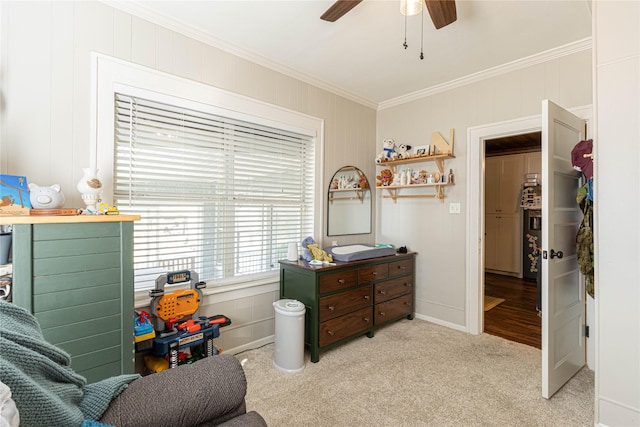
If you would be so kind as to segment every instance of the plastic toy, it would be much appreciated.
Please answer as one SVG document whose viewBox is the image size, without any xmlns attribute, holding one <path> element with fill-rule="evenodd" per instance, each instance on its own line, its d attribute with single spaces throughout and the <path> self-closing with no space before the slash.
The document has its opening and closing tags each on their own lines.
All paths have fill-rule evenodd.
<svg viewBox="0 0 640 427">
<path fill-rule="evenodd" d="M 201 357 L 209 357 L 220 353 L 213 343 L 213 339 L 219 337 L 219 328 L 231 323 L 230 319 L 221 315 L 209 317 L 198 315 L 199 304 L 202 299 L 202 289 L 206 287 L 206 283 L 199 281 L 198 272 L 187 270 L 160 275 L 156 280 L 156 288 L 148 292 L 152 299 L 150 306 L 151 311 L 155 318 L 155 328 L 157 335 L 153 341 L 152 355 L 168 358 L 169 368 L 173 368 L 182 363 L 188 363 L 184 356 L 180 356 L 181 350 L 191 349 L 191 356 L 190 361 L 194 361 Z M 166 284 L 178 284 L 187 282 L 191 285 L 189 290 L 180 289 L 165 295 L 164 288 Z M 195 348 L 203 348 L 199 353 Z"/>
<path fill-rule="evenodd" d="M 146 366 L 150 373 L 157 373 L 169 369 L 169 362 L 163 357 L 159 357 L 148 354 L 144 356 L 145 367 Z"/>
<path fill-rule="evenodd" d="M 116 206 L 112 206 L 107 203 L 100 203 L 99 208 L 101 214 L 110 215 L 119 215 L 119 211 Z"/>
<path fill-rule="evenodd" d="M 154 338 L 156 336 L 155 331 L 149 320 L 149 312 L 141 311 L 134 320 L 134 342 L 138 343 L 139 342 Z"/>
</svg>

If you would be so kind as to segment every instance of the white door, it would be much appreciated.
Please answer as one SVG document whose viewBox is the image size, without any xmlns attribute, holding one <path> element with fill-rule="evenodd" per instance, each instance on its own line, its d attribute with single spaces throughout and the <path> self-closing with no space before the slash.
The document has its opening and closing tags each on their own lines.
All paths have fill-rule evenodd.
<svg viewBox="0 0 640 427">
<path fill-rule="evenodd" d="M 583 215 L 576 201 L 576 194 L 579 187 L 581 174 L 572 168 L 571 151 L 575 145 L 584 138 L 585 121 L 545 99 L 542 104 L 542 180 L 545 184 L 542 199 L 542 305 L 542 396 L 548 399 L 585 365 L 585 290 L 579 274 L 576 252 L 576 235 Z"/>
</svg>

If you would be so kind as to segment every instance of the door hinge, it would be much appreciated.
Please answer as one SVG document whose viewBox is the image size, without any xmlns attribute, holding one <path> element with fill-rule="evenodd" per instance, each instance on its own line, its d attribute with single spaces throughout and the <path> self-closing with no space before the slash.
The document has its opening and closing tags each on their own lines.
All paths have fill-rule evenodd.
<svg viewBox="0 0 640 427">
<path fill-rule="evenodd" d="M 589 325 L 585 325 L 584 328 L 585 333 L 585 337 L 589 338 L 590 334 L 589 333 Z"/>
</svg>

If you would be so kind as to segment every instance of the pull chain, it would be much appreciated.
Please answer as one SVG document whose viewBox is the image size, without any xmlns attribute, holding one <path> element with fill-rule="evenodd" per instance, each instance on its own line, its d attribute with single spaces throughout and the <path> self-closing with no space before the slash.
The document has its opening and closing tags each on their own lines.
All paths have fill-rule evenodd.
<svg viewBox="0 0 640 427">
<path fill-rule="evenodd" d="M 407 17 L 405 14 L 404 19 L 404 30 L 405 36 L 403 45 L 405 50 L 406 50 L 408 46 L 407 41 Z"/>
<path fill-rule="evenodd" d="M 423 60 L 424 58 L 423 50 L 424 38 L 424 7 L 422 8 L 421 19 L 421 48 L 420 59 Z"/>
</svg>

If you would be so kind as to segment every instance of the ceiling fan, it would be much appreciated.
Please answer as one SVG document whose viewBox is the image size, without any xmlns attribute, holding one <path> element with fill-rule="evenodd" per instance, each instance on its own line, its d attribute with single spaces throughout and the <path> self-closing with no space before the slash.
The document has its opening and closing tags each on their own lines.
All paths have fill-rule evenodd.
<svg viewBox="0 0 640 427">
<path fill-rule="evenodd" d="M 436 29 L 439 29 L 454 22 L 457 18 L 455 0 L 425 0 L 426 6 Z M 360 3 L 363 0 L 337 0 L 321 17 L 322 20 L 334 22 L 340 18 Z"/>
</svg>

